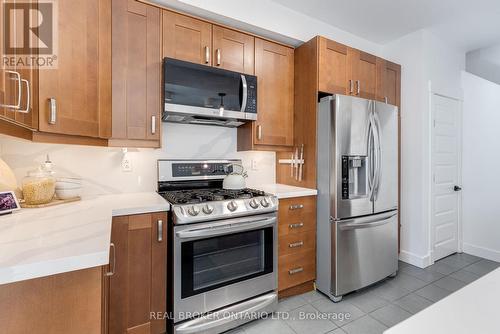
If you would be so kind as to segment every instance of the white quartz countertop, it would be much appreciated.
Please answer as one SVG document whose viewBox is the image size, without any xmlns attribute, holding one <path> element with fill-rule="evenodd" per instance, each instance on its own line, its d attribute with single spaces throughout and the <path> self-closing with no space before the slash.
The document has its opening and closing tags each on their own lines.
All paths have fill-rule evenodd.
<svg viewBox="0 0 500 334">
<path fill-rule="evenodd" d="M 500 333 L 500 319 L 499 315 L 500 303 L 500 268 L 486 275 L 409 318 L 384 332 L 386 334 L 407 334 L 440 333 L 467 334 L 474 333 Z"/>
<path fill-rule="evenodd" d="M 254 188 L 265 191 L 265 192 L 273 194 L 278 197 L 278 199 L 290 198 L 317 195 L 317 190 L 315 189 L 304 188 L 287 185 L 281 184 L 266 184 L 264 185 L 255 186 Z"/>
<path fill-rule="evenodd" d="M 166 211 L 170 208 L 168 203 L 155 192 L 96 196 L 92 198 L 85 198 L 80 201 L 45 208 L 31 209 L 23 209 L 8 215 L 0 217 L 0 284 L 4 284 L 71 271 L 89 268 L 108 264 L 112 216 L 117 216 Z"/>
</svg>

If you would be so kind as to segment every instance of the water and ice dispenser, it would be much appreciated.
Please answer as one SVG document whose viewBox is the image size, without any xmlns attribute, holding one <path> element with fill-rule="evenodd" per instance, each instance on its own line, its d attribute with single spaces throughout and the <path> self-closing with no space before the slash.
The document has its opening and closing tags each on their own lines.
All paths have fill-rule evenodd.
<svg viewBox="0 0 500 334">
<path fill-rule="evenodd" d="M 342 156 L 342 199 L 347 199 L 366 198 L 368 195 L 368 173 L 367 164 L 368 160 L 366 156 Z"/>
</svg>

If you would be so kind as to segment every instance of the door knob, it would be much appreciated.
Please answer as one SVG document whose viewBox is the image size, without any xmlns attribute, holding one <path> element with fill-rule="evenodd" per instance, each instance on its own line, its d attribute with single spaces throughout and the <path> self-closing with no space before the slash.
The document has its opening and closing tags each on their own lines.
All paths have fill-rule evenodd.
<svg viewBox="0 0 500 334">
<path fill-rule="evenodd" d="M 463 189 L 459 186 L 455 185 L 454 187 L 454 191 L 456 191 L 457 192 L 462 190 Z"/>
</svg>

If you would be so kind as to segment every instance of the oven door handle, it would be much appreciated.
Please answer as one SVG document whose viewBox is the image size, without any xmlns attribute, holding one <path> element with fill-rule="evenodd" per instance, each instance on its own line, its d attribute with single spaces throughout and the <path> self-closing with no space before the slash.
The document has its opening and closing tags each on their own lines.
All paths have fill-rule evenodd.
<svg viewBox="0 0 500 334">
<path fill-rule="evenodd" d="M 230 223 L 223 225 L 213 226 L 196 229 L 185 230 L 176 232 L 176 236 L 181 239 L 188 239 L 209 237 L 233 233 L 240 232 L 257 229 L 272 225 L 276 223 L 276 217 L 271 217 L 269 218 L 261 219 L 253 221 L 245 221 L 234 223 Z"/>
</svg>

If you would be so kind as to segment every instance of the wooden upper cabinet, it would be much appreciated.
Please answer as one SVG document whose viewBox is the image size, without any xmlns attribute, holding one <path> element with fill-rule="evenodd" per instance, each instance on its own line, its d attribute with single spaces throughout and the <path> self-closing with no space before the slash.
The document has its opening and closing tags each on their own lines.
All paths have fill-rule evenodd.
<svg viewBox="0 0 500 334">
<path fill-rule="evenodd" d="M 166 332 L 166 320 L 155 320 L 150 317 L 151 312 L 162 314 L 166 311 L 166 289 L 167 283 L 166 272 L 167 268 L 166 221 L 166 213 L 156 213 L 127 216 L 114 217 L 112 223 L 111 240 L 115 248 L 114 264 L 109 265 L 115 268 L 114 274 L 109 277 L 108 306 L 107 314 L 108 334 L 140 333 L 149 334 L 158 334 Z M 160 220 L 163 228 L 158 229 Z M 112 256 L 110 261 L 114 261 Z"/>
<path fill-rule="evenodd" d="M 377 89 L 376 96 L 377 100 L 401 107 L 400 97 L 401 81 L 401 66 L 397 64 L 378 58 L 377 61 Z"/>
<path fill-rule="evenodd" d="M 108 138 L 111 133 L 111 47 L 111 0 L 89 0 L 85 1 L 58 1 L 58 12 L 58 67 L 54 69 L 39 69 L 39 129 L 44 132 L 92 137 Z M 55 103 L 56 110 L 52 112 L 48 105 L 52 98 Z"/>
<path fill-rule="evenodd" d="M 186 16 L 165 10 L 163 10 L 163 57 L 168 57 L 200 64 L 212 65 L 211 49 L 212 41 L 212 24 Z"/>
<path fill-rule="evenodd" d="M 213 49 L 213 66 L 229 70 L 254 75 L 254 60 L 255 56 L 254 49 L 254 37 L 246 34 L 214 25 L 213 28 L 213 39 L 212 43 Z"/>
<path fill-rule="evenodd" d="M 282 45 L 257 38 L 255 40 L 255 74 L 258 79 L 258 91 L 257 95 L 258 109 L 258 118 L 254 125 L 254 144 L 261 145 L 284 146 L 293 146 L 294 80 L 294 49 Z"/>
<path fill-rule="evenodd" d="M 362 51 L 350 48 L 348 50 L 348 72 L 352 81 L 352 95 L 368 99 L 375 99 L 376 93 L 376 82 L 377 70 L 376 61 L 377 57 Z M 351 87 L 349 87 L 349 91 L 351 91 Z"/>
<path fill-rule="evenodd" d="M 25 66 L 18 66 L 14 63 L 13 66 L 0 66 L 0 116 L 16 124 L 32 129 L 38 129 L 38 104 L 37 97 L 38 97 L 37 76 L 36 69 Z M 19 45 L 19 43 L 24 43 L 24 39 L 20 36 L 23 32 L 23 27 L 16 27 L 16 29 L 11 29 L 7 32 L 11 35 L 11 46 L 15 48 L 21 48 L 25 45 Z M 0 55 L 11 56 L 11 54 L 6 54 L 4 43 L 0 43 Z M 0 17 L 4 17 L 4 7 L 5 1 L 2 1 L 0 11 Z M 0 36 L 4 36 L 4 30 L 6 27 L 2 24 L 0 27 Z M 15 9 L 18 2 L 9 2 Z M 30 6 L 34 9 L 37 3 L 32 2 Z M 34 54 L 29 54 L 25 56 L 37 56 Z M 36 41 L 30 41 L 32 47 L 34 42 Z"/>
<path fill-rule="evenodd" d="M 111 145 L 127 146 L 160 146 L 161 106 L 161 67 L 160 10 L 156 7 L 132 0 L 113 0 L 112 41 L 112 108 L 113 112 Z M 147 145 L 143 142 L 134 145 L 136 140 L 142 141 L 149 140 L 151 144 Z"/>
<path fill-rule="evenodd" d="M 341 94 L 348 94 L 348 82 L 349 78 L 347 76 L 347 57 L 348 47 L 339 43 L 327 39 L 319 36 L 319 91 L 334 94 L 336 93 Z"/>
</svg>

